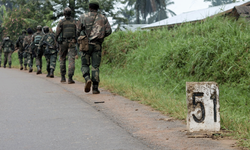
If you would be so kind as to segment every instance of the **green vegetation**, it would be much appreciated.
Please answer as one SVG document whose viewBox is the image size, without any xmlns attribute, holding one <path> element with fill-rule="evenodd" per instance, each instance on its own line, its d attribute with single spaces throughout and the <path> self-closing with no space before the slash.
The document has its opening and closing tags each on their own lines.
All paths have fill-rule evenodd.
<svg viewBox="0 0 250 150">
<path fill-rule="evenodd" d="M 220 94 L 220 103 L 221 123 L 222 129 L 233 131 L 232 134 L 239 142 L 240 146 L 250 147 L 250 99 L 249 101 L 250 93 L 249 65 L 250 53 L 249 55 L 250 28 L 248 23 L 243 21 L 237 22 L 226 18 L 214 17 L 207 20 L 201 23 L 192 24 L 188 23 L 172 29 L 171 30 L 163 29 L 152 31 L 122 32 L 114 33 L 106 39 L 103 48 L 103 60 L 101 68 L 101 86 L 111 91 L 153 107 L 158 110 L 175 118 L 181 119 L 185 119 L 187 111 L 186 104 L 186 95 L 185 88 L 186 82 L 210 81 L 214 81 L 219 84 Z M 75 79 L 83 81 L 80 69 L 80 59 L 77 59 Z M 57 63 L 56 75 L 59 75 L 59 63 Z M 17 61 L 14 65 L 18 65 Z"/>
</svg>

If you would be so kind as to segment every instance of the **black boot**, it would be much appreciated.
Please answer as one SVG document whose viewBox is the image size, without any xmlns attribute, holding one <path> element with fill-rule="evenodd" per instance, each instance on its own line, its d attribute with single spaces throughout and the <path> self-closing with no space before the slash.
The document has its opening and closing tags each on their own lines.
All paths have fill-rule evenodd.
<svg viewBox="0 0 250 150">
<path fill-rule="evenodd" d="M 100 94 L 100 90 L 99 92 L 98 87 L 99 83 L 98 82 L 94 82 L 93 84 L 92 91 L 93 94 Z"/>
<path fill-rule="evenodd" d="M 1 66 L 1 60 L 0 62 L 0 68 Z"/>
<path fill-rule="evenodd" d="M 24 70 L 27 70 L 27 66 L 26 64 Z"/>
<path fill-rule="evenodd" d="M 20 70 L 23 70 L 23 65 L 21 63 Z"/>
<path fill-rule="evenodd" d="M 65 75 L 61 75 L 61 82 L 66 82 L 66 80 Z"/>
<path fill-rule="evenodd" d="M 33 70 L 32 66 L 30 66 L 29 72 L 31 73 Z"/>
<path fill-rule="evenodd" d="M 50 76 L 49 74 L 50 78 L 54 78 L 54 69 L 50 69 Z"/>
<path fill-rule="evenodd" d="M 68 80 L 68 84 L 74 84 L 76 82 L 71 78 L 74 76 L 70 75 Z"/>
<path fill-rule="evenodd" d="M 11 63 L 9 63 L 9 68 L 11 68 Z"/>
<path fill-rule="evenodd" d="M 37 73 L 35 74 L 41 74 L 41 69 L 39 65 L 37 65 Z"/>
<path fill-rule="evenodd" d="M 90 76 L 86 76 L 85 79 L 86 83 L 85 81 L 85 86 L 84 90 L 86 93 L 90 92 L 92 82 L 89 77 Z"/>
</svg>

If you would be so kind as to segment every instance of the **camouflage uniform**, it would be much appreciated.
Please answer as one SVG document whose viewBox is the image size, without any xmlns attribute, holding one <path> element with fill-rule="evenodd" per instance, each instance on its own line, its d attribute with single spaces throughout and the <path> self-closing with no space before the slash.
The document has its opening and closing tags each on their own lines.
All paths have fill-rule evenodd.
<svg viewBox="0 0 250 150">
<path fill-rule="evenodd" d="M 68 76 L 69 78 L 68 83 L 74 83 L 73 79 L 72 78 L 74 74 L 75 68 L 75 56 L 77 55 L 76 46 L 76 21 L 72 18 L 69 16 L 65 16 L 65 18 L 61 19 L 58 24 L 56 30 L 56 38 L 59 44 L 60 48 L 59 54 L 60 60 L 60 71 L 62 79 L 61 82 L 65 82 L 66 68 L 66 57 L 68 53 L 68 62 L 69 60 L 68 69 Z M 62 36 L 62 40 L 61 42 L 58 40 L 59 36 Z"/>
<path fill-rule="evenodd" d="M 23 43 L 23 47 L 27 49 L 24 50 L 27 52 L 27 60 L 28 60 L 27 62 L 29 66 L 30 67 L 29 72 L 32 72 L 33 70 L 32 66 L 33 68 L 33 59 L 34 57 L 32 53 L 32 49 L 31 45 L 32 41 L 32 34 L 28 34 L 30 35 L 25 36 Z"/>
<path fill-rule="evenodd" d="M 95 10 L 90 10 L 90 12 L 84 14 L 79 17 L 77 25 L 78 29 L 78 35 L 83 35 L 87 34 L 89 38 L 89 51 L 85 51 L 81 52 L 81 59 L 82 63 L 81 70 L 86 81 L 90 80 L 90 71 L 89 67 L 91 63 L 92 65 L 92 76 L 91 80 L 93 83 L 93 88 L 97 88 L 98 90 L 98 85 L 100 81 L 99 76 L 99 69 L 101 61 L 102 45 L 103 42 L 105 37 L 109 36 L 112 32 L 111 27 L 106 17 Z M 88 90 L 86 91 L 84 92 L 88 92 Z"/>
<path fill-rule="evenodd" d="M 14 51 L 14 46 L 13 42 L 9 39 L 4 39 L 2 46 L 2 47 L 4 54 L 4 69 L 6 66 L 8 60 L 9 68 L 11 68 L 11 56 Z"/>
<path fill-rule="evenodd" d="M 44 47 L 45 51 L 44 49 L 44 53 L 47 63 L 47 70 L 48 74 L 47 77 L 52 77 L 53 79 L 54 75 L 53 73 L 54 71 L 56 66 L 57 54 L 57 50 L 56 46 L 57 44 L 55 38 L 55 34 L 53 33 L 46 33 L 42 38 L 40 42 L 39 41 L 38 50 L 39 52 L 41 49 L 41 47 Z"/>
<path fill-rule="evenodd" d="M 26 31 L 24 30 L 22 33 L 22 35 L 20 35 L 16 42 L 16 47 L 19 48 L 18 55 L 19 60 L 20 64 L 20 70 L 24 69 L 23 68 L 23 60 L 24 58 L 24 62 L 25 70 L 28 70 L 26 69 L 27 63 L 27 56 L 24 46 L 23 48 L 23 43 L 25 35 L 26 35 Z"/>
<path fill-rule="evenodd" d="M 42 58 L 44 51 L 44 50 L 45 49 L 41 48 L 38 54 L 38 43 L 35 43 L 35 38 L 37 35 L 42 36 L 45 34 L 41 31 L 37 31 L 37 32 L 33 34 L 32 39 L 32 45 L 31 43 L 34 53 L 35 56 L 36 54 L 35 58 L 36 56 L 36 65 L 38 69 L 36 69 L 41 71 L 42 67 Z M 37 74 L 40 74 L 40 72 L 37 72 Z"/>
</svg>

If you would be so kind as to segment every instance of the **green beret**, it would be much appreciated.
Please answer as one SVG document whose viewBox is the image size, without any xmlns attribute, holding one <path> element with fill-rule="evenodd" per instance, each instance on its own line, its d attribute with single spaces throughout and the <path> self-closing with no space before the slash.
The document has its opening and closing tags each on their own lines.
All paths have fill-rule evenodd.
<svg viewBox="0 0 250 150">
<path fill-rule="evenodd" d="M 94 4 L 99 6 L 99 2 L 96 0 L 90 0 L 89 3 L 90 4 Z"/>
</svg>

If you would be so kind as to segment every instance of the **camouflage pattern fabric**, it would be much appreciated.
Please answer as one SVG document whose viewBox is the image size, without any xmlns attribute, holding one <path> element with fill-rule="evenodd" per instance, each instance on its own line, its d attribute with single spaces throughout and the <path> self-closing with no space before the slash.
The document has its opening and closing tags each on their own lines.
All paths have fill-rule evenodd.
<svg viewBox="0 0 250 150">
<path fill-rule="evenodd" d="M 112 31 L 111 27 L 106 17 L 103 15 L 94 10 L 91 10 L 90 12 L 83 14 L 79 17 L 77 24 L 77 34 L 78 36 L 83 35 L 86 33 L 88 34 L 90 42 L 91 41 L 95 41 L 95 43 L 97 42 L 101 45 L 104 39 L 104 38 L 110 35 Z M 83 31 L 84 29 L 85 27 L 85 31 Z M 92 31 L 91 29 L 92 27 Z"/>
<path fill-rule="evenodd" d="M 11 65 L 11 58 L 12 52 L 5 52 L 4 55 L 4 66 L 6 66 L 7 62 L 7 60 L 10 67 Z"/>
<path fill-rule="evenodd" d="M 62 36 L 64 34 L 63 31 L 63 26 L 65 27 L 64 23 L 67 22 L 64 20 L 71 20 L 74 24 L 75 22 L 75 37 L 73 37 L 65 39 L 63 38 L 62 42 L 60 45 L 59 58 L 60 56 L 60 70 L 61 76 L 65 76 L 66 74 L 66 57 L 68 54 L 68 62 L 69 60 L 68 69 L 68 76 L 72 76 L 74 75 L 75 67 L 75 63 L 76 49 L 75 51 L 76 45 L 76 22 L 73 18 L 69 17 L 64 17 L 66 18 L 61 19 L 58 24 L 56 30 L 56 39 L 57 41 L 59 36 L 62 32 Z M 65 28 L 64 31 L 66 31 Z"/>
<path fill-rule="evenodd" d="M 42 35 L 42 36 L 46 34 L 42 33 L 44 32 L 38 31 L 37 32 L 33 34 L 32 39 L 32 43 L 30 44 L 34 46 L 34 49 L 33 49 L 36 55 L 36 66 L 40 66 L 41 70 L 42 68 L 42 58 L 44 51 L 44 50 L 42 47 L 41 49 L 38 54 L 38 46 L 36 46 L 34 42 L 34 38 L 38 35 Z"/>
<path fill-rule="evenodd" d="M 4 40 L 2 44 L 2 48 L 4 53 L 7 53 L 15 51 L 14 50 L 14 45 L 12 41 L 10 40 Z"/>
<path fill-rule="evenodd" d="M 29 66 L 30 67 L 34 66 L 33 65 L 33 61 L 32 50 L 31 46 L 32 40 L 32 35 L 29 35 L 25 36 L 23 43 L 23 46 L 25 49 L 26 47 L 25 51 L 27 58 L 27 63 Z M 26 48 L 27 46 L 30 45 L 28 48 Z"/>
<path fill-rule="evenodd" d="M 75 51 L 76 44 L 73 42 L 64 41 L 61 45 L 60 43 L 60 49 L 59 53 L 60 61 L 60 72 L 62 76 L 66 75 L 66 57 L 68 54 L 68 62 L 69 60 L 68 69 L 68 76 L 72 76 L 74 75 L 75 67 L 75 63 L 76 49 Z"/>
<path fill-rule="evenodd" d="M 101 61 L 101 46 L 99 44 L 95 44 L 95 45 L 90 44 L 89 47 L 89 51 L 85 52 L 81 52 L 81 59 L 82 63 L 81 70 L 83 74 L 84 77 L 86 77 L 86 76 L 90 77 L 90 71 L 89 67 L 91 63 L 92 66 L 92 79 L 91 77 L 92 82 L 100 82 L 99 73 L 99 69 Z"/>
<path fill-rule="evenodd" d="M 47 64 L 47 71 L 50 72 L 50 69 L 54 69 L 54 71 L 56 67 L 57 53 L 53 53 L 55 54 L 49 54 L 45 55 L 46 60 Z"/>
<path fill-rule="evenodd" d="M 112 32 L 111 27 L 106 17 L 95 10 L 90 10 L 90 12 L 84 14 L 79 17 L 77 25 L 78 28 L 77 33 L 78 36 L 83 35 L 88 35 L 90 41 L 89 46 L 89 51 L 85 52 L 82 52 L 81 57 L 82 64 L 81 69 L 82 73 L 85 78 L 85 80 L 90 77 L 89 69 L 90 63 L 92 66 L 92 76 L 91 78 L 92 82 L 100 82 L 99 73 L 99 69 L 101 61 L 101 57 L 102 45 L 103 42 L 105 37 L 109 36 Z"/>
<path fill-rule="evenodd" d="M 26 67 L 27 63 L 27 56 L 26 58 L 24 57 L 25 55 L 24 56 L 25 50 L 23 46 L 23 42 L 25 37 L 24 33 L 23 35 L 19 36 L 16 42 L 16 47 L 19 48 L 18 53 L 19 62 L 22 67 L 23 61 L 24 58 L 24 64 Z"/>
<path fill-rule="evenodd" d="M 27 53 L 27 63 L 29 67 L 33 67 L 33 63 L 34 59 L 33 55 L 31 53 Z"/>
</svg>

